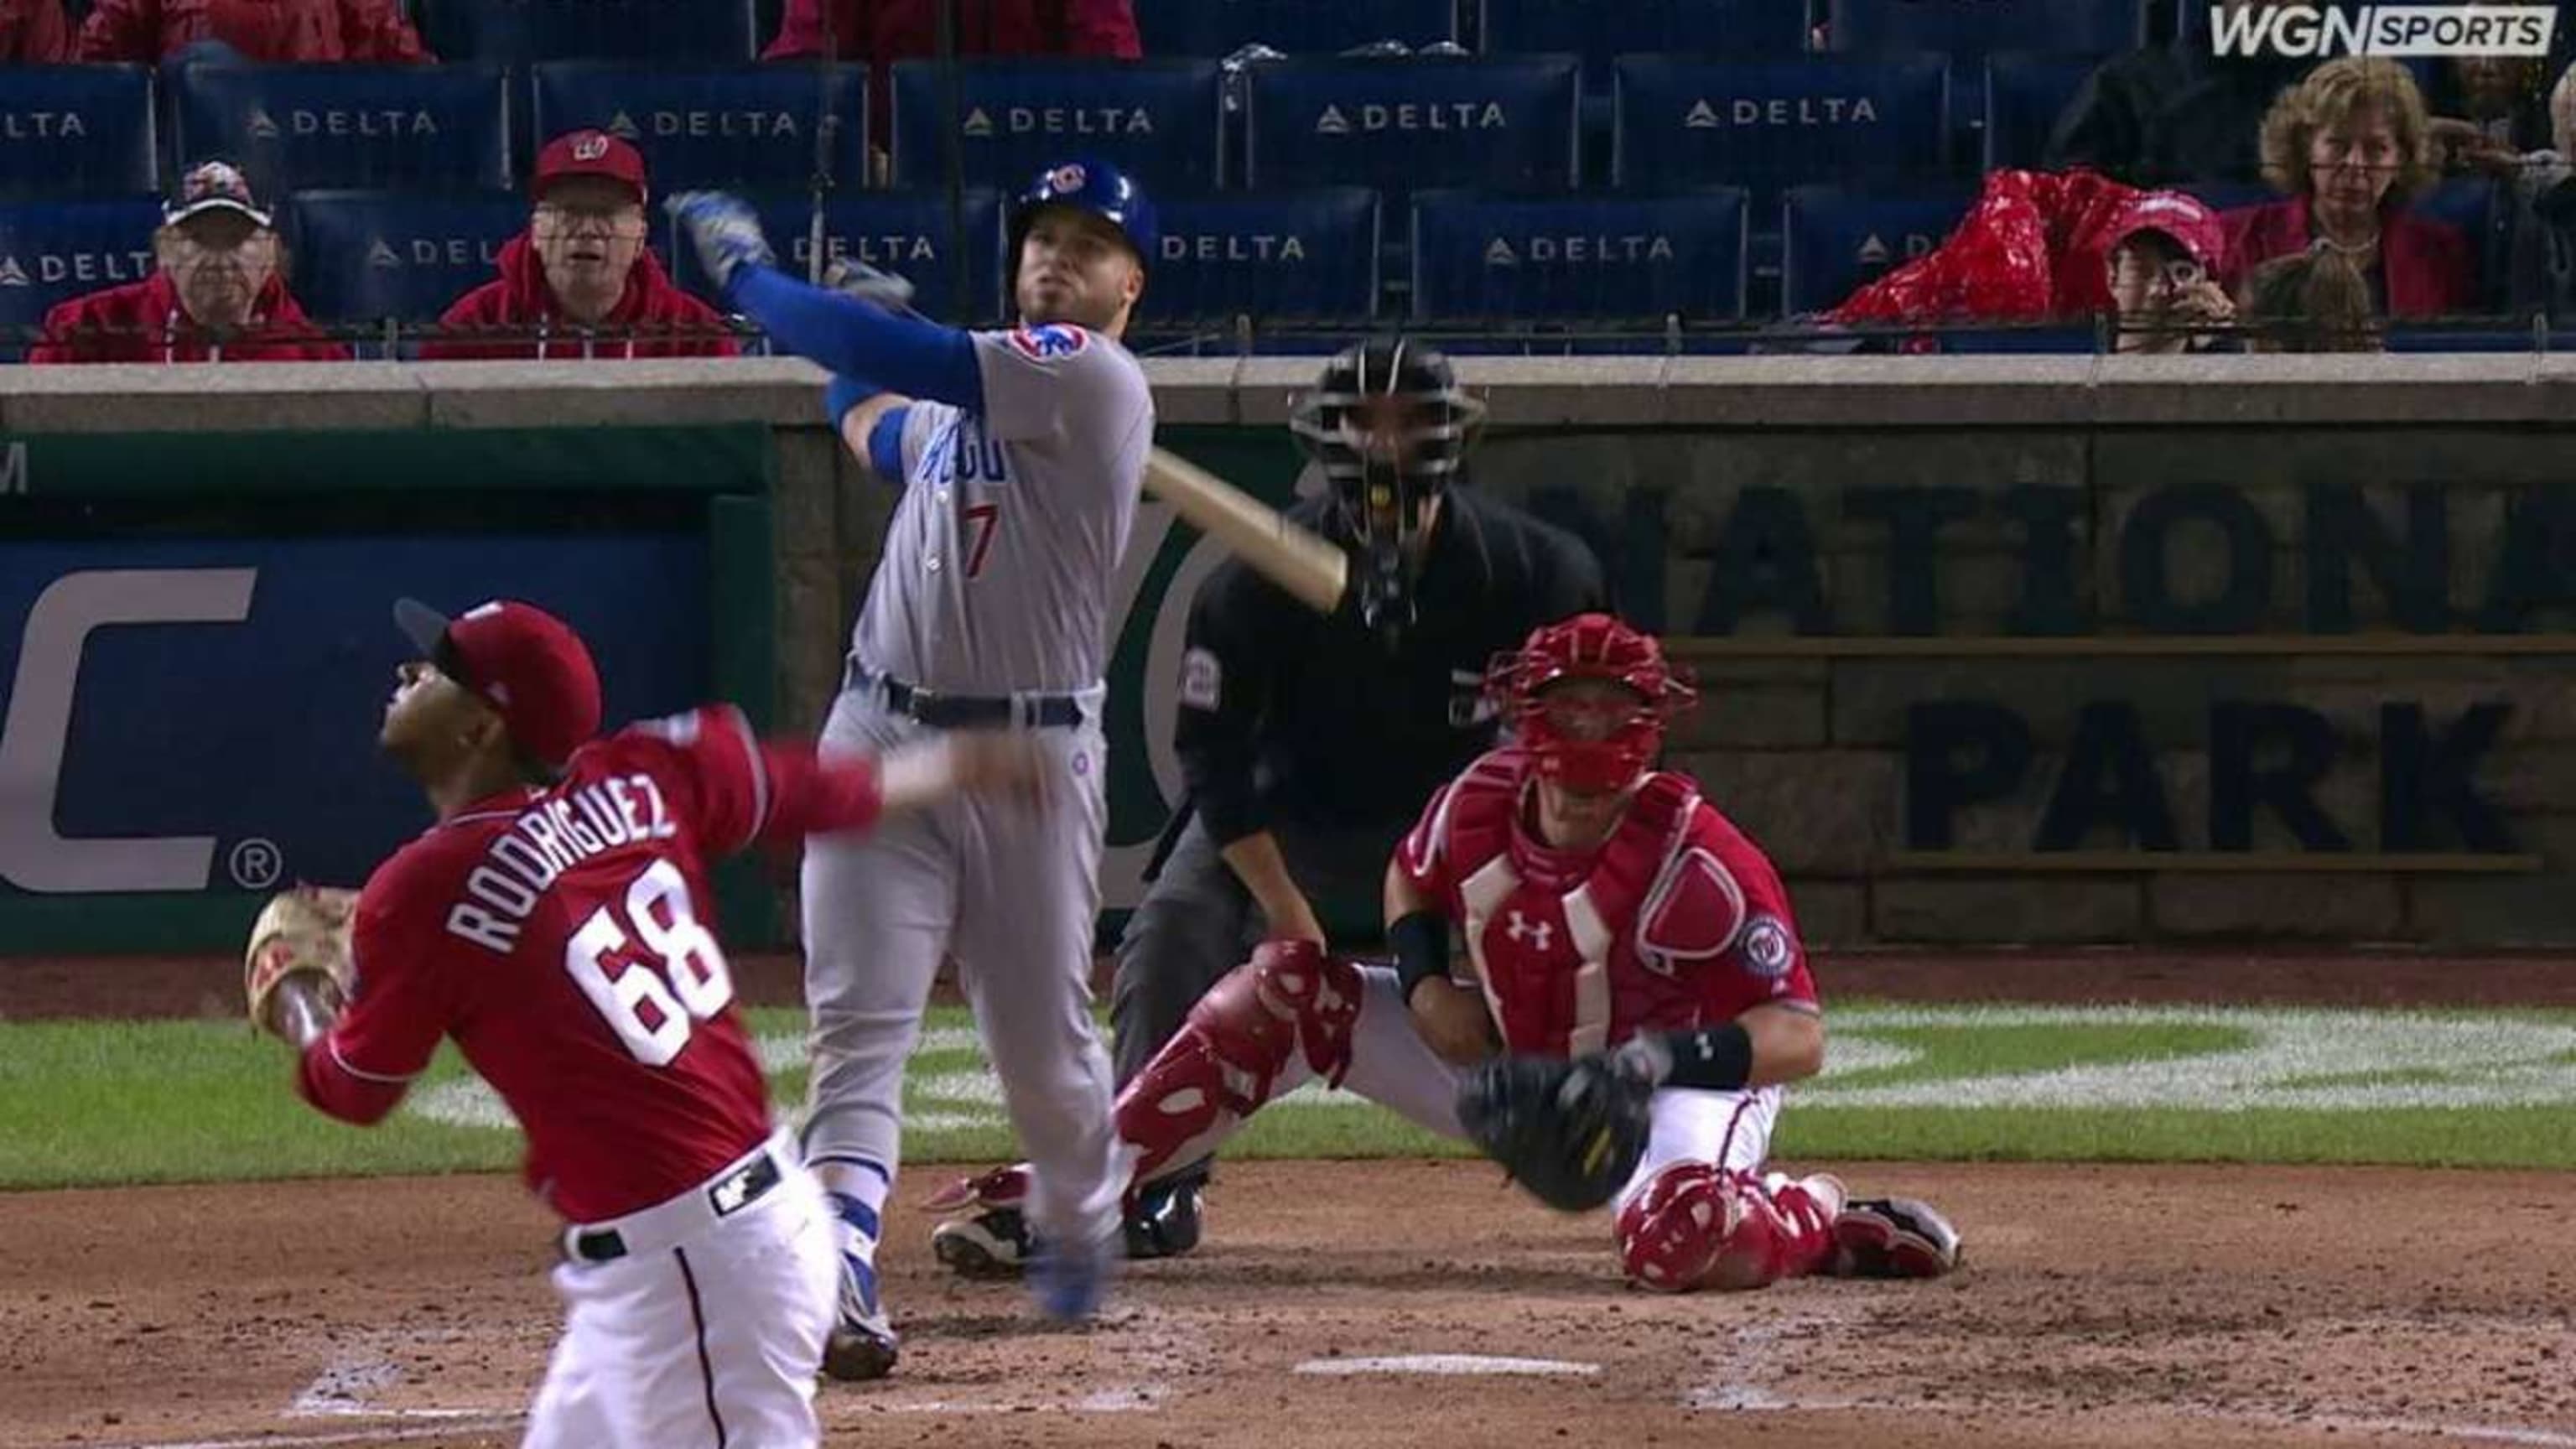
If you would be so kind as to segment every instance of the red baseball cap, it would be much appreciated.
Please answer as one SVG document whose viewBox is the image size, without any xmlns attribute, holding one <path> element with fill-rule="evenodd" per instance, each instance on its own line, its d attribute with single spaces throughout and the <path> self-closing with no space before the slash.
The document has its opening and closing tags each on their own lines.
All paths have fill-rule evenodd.
<svg viewBox="0 0 2576 1449">
<path fill-rule="evenodd" d="M 2198 198 L 2176 190 L 2144 191 L 2129 200 L 2115 216 L 2110 232 L 2110 252 L 2136 233 L 2152 230 L 2167 235 L 2210 272 L 2220 271 L 2226 251 L 2225 231 L 2215 212 Z"/>
<path fill-rule="evenodd" d="M 600 686 L 592 656 L 578 634 L 554 616 L 529 604 L 500 600 L 479 605 L 452 620 L 417 600 L 405 598 L 395 604 L 395 622 L 432 664 L 493 706 L 518 746 L 541 763 L 558 768 L 598 731 L 603 713 Z"/>
<path fill-rule="evenodd" d="M 645 162 L 635 146 L 611 132 L 584 128 L 559 135 L 544 145 L 537 158 L 531 185 L 532 194 L 540 195 L 553 181 L 578 176 L 600 176 L 619 181 L 634 189 L 640 201 L 648 196 Z"/>
</svg>

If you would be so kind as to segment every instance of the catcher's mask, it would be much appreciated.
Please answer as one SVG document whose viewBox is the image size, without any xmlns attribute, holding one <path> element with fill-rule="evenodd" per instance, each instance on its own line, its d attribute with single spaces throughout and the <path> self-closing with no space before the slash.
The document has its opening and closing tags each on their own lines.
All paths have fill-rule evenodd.
<svg viewBox="0 0 2576 1449">
<path fill-rule="evenodd" d="M 1411 623 L 1415 613 L 1407 569 L 1428 514 L 1427 506 L 1455 477 L 1485 406 L 1460 390 L 1448 360 L 1435 349 L 1397 337 L 1376 337 L 1346 350 L 1328 362 L 1314 389 L 1296 404 L 1290 424 L 1303 449 L 1323 469 L 1343 523 L 1357 542 L 1361 565 L 1357 595 L 1363 621 L 1392 635 Z"/>
<path fill-rule="evenodd" d="M 1696 691 L 1666 660 L 1657 639 L 1607 614 L 1587 613 L 1536 629 L 1518 650 L 1498 655 L 1488 670 L 1487 687 L 1519 741 L 1534 757 L 1541 777 L 1581 793 L 1607 793 L 1624 789 L 1656 761 L 1669 722 L 1696 704 Z"/>
</svg>

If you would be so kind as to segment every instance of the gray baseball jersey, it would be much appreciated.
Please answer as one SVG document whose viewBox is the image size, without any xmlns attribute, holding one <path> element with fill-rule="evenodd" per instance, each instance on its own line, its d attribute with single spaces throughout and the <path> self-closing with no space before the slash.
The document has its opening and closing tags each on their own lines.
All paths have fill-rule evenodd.
<svg viewBox="0 0 2576 1449">
<path fill-rule="evenodd" d="M 885 538 L 882 558 L 853 632 L 853 648 L 865 667 L 941 693 L 994 696 L 1024 691 L 1071 692 L 1099 683 L 1106 672 L 1111 591 L 1132 524 L 1155 422 L 1148 384 L 1135 358 L 1113 339 L 1067 323 L 973 334 L 984 392 L 981 416 L 945 404 L 912 402 L 902 431 L 903 494 Z"/>
</svg>

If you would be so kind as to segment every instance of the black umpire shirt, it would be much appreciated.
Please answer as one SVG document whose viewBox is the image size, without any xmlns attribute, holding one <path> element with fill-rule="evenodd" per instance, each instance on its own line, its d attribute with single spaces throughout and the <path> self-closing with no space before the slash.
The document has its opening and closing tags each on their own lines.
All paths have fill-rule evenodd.
<svg viewBox="0 0 2576 1449">
<path fill-rule="evenodd" d="M 1497 713 L 1481 692 L 1492 656 L 1517 647 L 1538 625 L 1606 606 L 1601 569 L 1575 536 L 1467 488 L 1448 489 L 1415 585 L 1416 618 L 1392 651 L 1348 603 L 1330 617 L 1317 613 L 1235 558 L 1225 561 L 1202 585 L 1189 615 L 1176 744 L 1195 808 L 1220 846 L 1275 826 L 1404 829 L 1434 791 L 1495 742 Z M 1329 497 L 1303 499 L 1286 511 L 1291 519 L 1337 542 L 1350 542 Z"/>
</svg>

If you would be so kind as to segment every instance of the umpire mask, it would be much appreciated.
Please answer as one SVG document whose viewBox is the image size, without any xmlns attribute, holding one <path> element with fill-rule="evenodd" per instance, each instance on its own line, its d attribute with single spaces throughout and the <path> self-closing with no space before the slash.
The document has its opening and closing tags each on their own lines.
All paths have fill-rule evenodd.
<svg viewBox="0 0 2576 1449">
<path fill-rule="evenodd" d="M 1362 620 L 1392 643 L 1415 619 L 1412 577 L 1434 501 L 1459 470 L 1472 432 L 1483 416 L 1484 406 L 1459 390 L 1449 361 L 1435 349 L 1397 337 L 1379 337 L 1345 350 L 1327 364 L 1314 389 L 1294 408 L 1290 424 L 1304 451 L 1319 465 L 1332 489 L 1340 523 L 1354 543 L 1359 558 L 1354 591 Z"/>
</svg>

